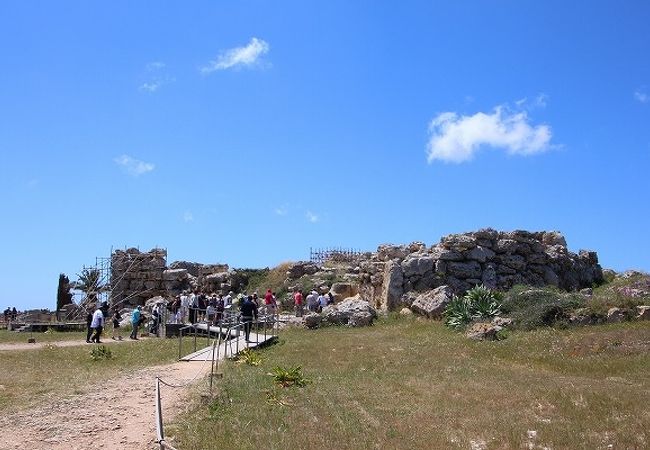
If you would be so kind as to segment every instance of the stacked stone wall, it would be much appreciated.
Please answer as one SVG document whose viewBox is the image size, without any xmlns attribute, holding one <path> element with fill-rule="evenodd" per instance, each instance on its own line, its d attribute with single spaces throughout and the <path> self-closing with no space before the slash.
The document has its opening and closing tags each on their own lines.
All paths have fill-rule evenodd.
<svg viewBox="0 0 650 450">
<path fill-rule="evenodd" d="M 559 232 L 533 232 L 523 231 L 501 232 L 491 229 L 485 229 L 475 232 L 450 235 L 442 238 L 439 243 L 429 248 L 420 242 L 400 246 L 382 245 L 372 257 L 360 265 L 360 291 L 364 297 L 372 299 L 378 308 L 392 310 L 405 306 L 411 306 L 415 293 L 428 291 L 444 285 L 449 286 L 454 292 L 461 294 L 472 287 L 481 284 L 493 288 L 505 290 L 517 284 L 536 286 L 552 285 L 565 290 L 575 290 L 591 286 L 603 280 L 602 271 L 595 252 L 583 250 L 576 254 L 569 251 L 564 238 Z"/>
<path fill-rule="evenodd" d="M 153 249 L 148 252 L 141 252 L 137 249 L 131 248 L 126 250 L 116 250 L 111 256 L 111 279 L 112 301 L 113 305 L 142 305 L 150 298 L 157 296 L 163 296 L 167 295 L 163 274 L 166 268 L 167 251 L 163 249 Z"/>
</svg>

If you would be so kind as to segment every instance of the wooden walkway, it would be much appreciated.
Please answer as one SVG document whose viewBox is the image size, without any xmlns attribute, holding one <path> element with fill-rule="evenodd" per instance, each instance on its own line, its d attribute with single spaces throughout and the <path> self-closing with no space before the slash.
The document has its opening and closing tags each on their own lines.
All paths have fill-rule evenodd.
<svg viewBox="0 0 650 450">
<path fill-rule="evenodd" d="M 230 339 L 226 339 L 217 347 L 214 350 L 216 352 L 215 359 L 222 360 L 226 358 L 234 357 L 237 353 L 246 348 L 255 348 L 263 345 L 269 343 L 277 337 L 269 334 L 257 333 L 251 332 L 249 338 L 250 342 L 246 342 L 243 333 L 239 336 L 237 336 L 236 330 L 231 330 Z M 202 349 L 192 353 L 180 359 L 182 361 L 204 361 L 213 360 L 213 344 Z M 210 332 L 225 334 L 228 330 L 220 327 L 210 326 Z M 196 327 L 207 332 L 208 326 L 204 324 L 200 324 Z"/>
</svg>

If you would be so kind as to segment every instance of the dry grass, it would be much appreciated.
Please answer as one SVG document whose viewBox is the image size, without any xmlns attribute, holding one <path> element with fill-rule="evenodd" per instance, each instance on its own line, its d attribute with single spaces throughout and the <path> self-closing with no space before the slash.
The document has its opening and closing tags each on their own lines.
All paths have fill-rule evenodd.
<svg viewBox="0 0 650 450">
<path fill-rule="evenodd" d="M 67 340 L 79 340 L 80 342 L 84 342 L 86 337 L 86 332 L 79 332 L 75 331 L 67 332 L 58 332 L 54 331 L 50 332 L 37 333 L 8 331 L 9 330 L 0 330 L 0 343 L 26 343 L 30 337 L 35 338 L 37 342 L 51 342 Z"/>
<path fill-rule="evenodd" d="M 650 397 L 650 323 L 633 323 L 564 330 L 547 329 L 513 333 L 507 340 L 498 342 L 473 342 L 435 322 L 391 318 L 367 329 L 330 328 L 313 331 L 291 329 L 283 334 L 281 343 L 262 351 L 261 367 L 227 364 L 218 399 L 208 405 L 197 403 L 193 411 L 175 422 L 168 430 L 182 449 L 237 448 L 304 448 L 333 449 L 390 448 L 467 448 L 484 442 L 488 448 L 608 448 L 646 448 L 650 443 L 650 413 L 647 407 Z M 268 373 L 275 366 L 289 367 L 300 365 L 312 382 L 303 388 L 275 388 Z"/>
<path fill-rule="evenodd" d="M 39 350 L 12 351 L 0 351 L 0 412 L 6 413 L 48 400 L 55 396 L 63 396 L 75 393 L 83 393 L 89 384 L 103 379 L 108 380 L 119 373 L 153 365 L 175 361 L 178 356 L 178 341 L 171 339 L 156 339 L 152 338 L 135 342 L 111 343 L 107 341 L 105 345 L 111 349 L 113 357 L 107 360 L 93 361 L 90 354 L 94 345 L 87 344 L 70 347 L 58 347 L 51 345 Z"/>
</svg>

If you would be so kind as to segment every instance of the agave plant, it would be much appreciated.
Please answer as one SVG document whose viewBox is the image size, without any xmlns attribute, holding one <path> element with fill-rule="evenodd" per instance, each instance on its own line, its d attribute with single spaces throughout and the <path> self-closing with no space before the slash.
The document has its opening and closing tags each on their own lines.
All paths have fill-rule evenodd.
<svg viewBox="0 0 650 450">
<path fill-rule="evenodd" d="M 463 297 L 454 296 L 446 308 L 444 314 L 445 320 L 445 324 L 450 327 L 458 329 L 463 327 L 475 319 L 494 317 L 500 313 L 501 306 L 500 301 L 502 297 L 501 293 L 492 290 L 482 285 L 470 289 Z"/>
<path fill-rule="evenodd" d="M 470 306 L 464 297 L 454 296 L 446 308 L 443 314 L 445 319 L 445 324 L 450 327 L 458 329 L 463 327 L 472 320 L 472 316 Z"/>
<path fill-rule="evenodd" d="M 502 297 L 501 293 L 493 291 L 482 284 L 471 289 L 465 294 L 465 298 L 470 306 L 471 310 L 471 314 L 474 319 L 481 318 L 487 318 L 499 315 L 501 306 L 500 301 Z"/>
</svg>

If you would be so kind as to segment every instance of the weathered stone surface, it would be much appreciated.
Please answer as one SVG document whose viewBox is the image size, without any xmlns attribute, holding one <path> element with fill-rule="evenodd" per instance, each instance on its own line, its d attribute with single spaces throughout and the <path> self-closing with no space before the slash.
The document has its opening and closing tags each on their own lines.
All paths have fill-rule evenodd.
<svg viewBox="0 0 650 450">
<path fill-rule="evenodd" d="M 377 256 L 380 261 L 389 261 L 395 259 L 404 259 L 409 253 L 409 249 L 402 245 L 383 244 L 378 247 Z"/>
<path fill-rule="evenodd" d="M 560 232 L 554 231 L 550 231 L 548 232 L 544 232 L 542 236 L 542 240 L 543 244 L 548 245 L 558 245 L 566 247 L 567 245 L 566 241 L 564 237 Z"/>
<path fill-rule="evenodd" d="M 431 318 L 440 318 L 444 310 L 451 300 L 453 293 L 452 289 L 448 286 L 442 286 L 430 291 L 422 294 L 416 297 L 411 306 L 411 310 L 415 313 Z"/>
<path fill-rule="evenodd" d="M 441 239 L 441 243 L 444 248 L 462 252 L 469 250 L 473 248 L 477 245 L 475 237 L 470 233 L 466 234 L 454 234 L 446 236 Z"/>
<path fill-rule="evenodd" d="M 319 268 L 317 264 L 310 262 L 301 261 L 294 264 L 288 268 L 286 275 L 289 280 L 295 280 L 305 275 L 312 275 L 318 272 Z"/>
<path fill-rule="evenodd" d="M 411 316 L 413 315 L 413 311 L 409 308 L 408 308 L 405 307 L 400 310 L 399 314 L 403 316 Z"/>
<path fill-rule="evenodd" d="M 180 281 L 188 278 L 188 273 L 187 269 L 170 269 L 163 271 L 163 280 L 168 281 Z"/>
<path fill-rule="evenodd" d="M 471 325 L 466 332 L 466 336 L 471 339 L 476 340 L 497 340 L 498 332 L 503 329 L 503 327 L 489 323 L 482 322 L 478 322 Z"/>
<path fill-rule="evenodd" d="M 480 279 L 482 275 L 481 267 L 479 263 L 475 261 L 470 261 L 466 262 L 452 262 L 448 263 L 447 270 L 448 273 L 460 279 L 473 278 Z"/>
<path fill-rule="evenodd" d="M 323 319 L 321 315 L 317 313 L 312 313 L 305 316 L 304 317 L 304 325 L 308 328 L 312 329 L 317 328 L 320 326 Z"/>
<path fill-rule="evenodd" d="M 497 316 L 499 317 L 494 317 L 491 322 L 492 325 L 499 326 L 504 328 L 512 325 L 514 322 L 512 318 Z"/>
<path fill-rule="evenodd" d="M 627 319 L 628 315 L 627 311 L 619 308 L 613 307 L 608 310 L 607 315 L 607 323 L 619 323 L 624 321 Z"/>
<path fill-rule="evenodd" d="M 637 320 L 650 320 L 650 306 L 643 305 L 641 306 L 637 306 L 636 309 L 637 314 L 636 317 Z"/>
<path fill-rule="evenodd" d="M 402 271 L 404 277 L 421 276 L 428 272 L 434 271 L 434 261 L 432 257 L 428 255 L 424 256 L 417 254 L 412 254 L 404 260 L 401 264 Z"/>
<path fill-rule="evenodd" d="M 494 246 L 494 250 L 498 253 L 514 253 L 516 250 L 518 245 L 517 241 L 509 239 L 499 239 Z"/>
<path fill-rule="evenodd" d="M 354 326 L 352 327 L 371 325 L 373 321 L 377 316 L 376 310 L 371 306 L 369 302 L 364 300 L 359 295 L 346 299 L 340 303 L 326 307 L 323 311 L 323 319 L 330 324 Z"/>
<path fill-rule="evenodd" d="M 470 260 L 474 260 L 484 264 L 488 259 L 492 259 L 495 255 L 495 252 L 487 248 L 481 246 L 477 246 L 466 254 L 466 258 Z"/>
<path fill-rule="evenodd" d="M 482 284 L 487 287 L 491 289 L 496 289 L 498 284 L 497 272 L 494 264 L 488 263 L 485 267 L 483 271 L 482 278 Z"/>
<path fill-rule="evenodd" d="M 393 310 L 399 303 L 399 301 L 403 293 L 403 286 L 404 278 L 401 266 L 398 262 L 390 261 L 386 264 L 383 282 L 383 287 L 378 307 L 383 310 Z"/>
<path fill-rule="evenodd" d="M 358 294 L 359 290 L 358 284 L 354 283 L 346 283 L 341 282 L 332 284 L 330 291 L 334 297 L 334 301 L 337 303 L 347 298 L 352 297 Z"/>
</svg>

